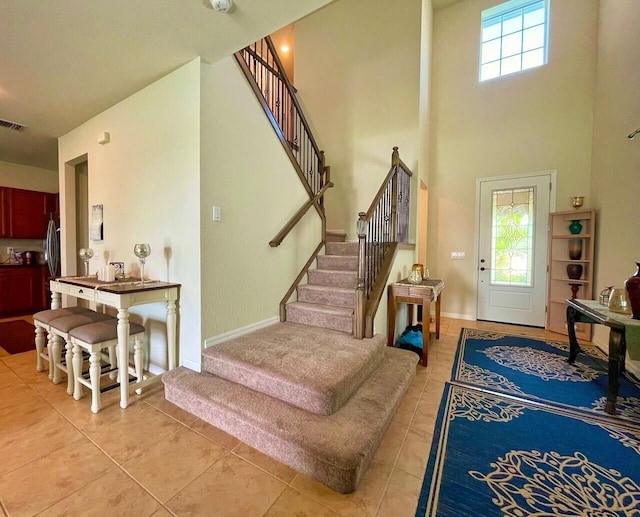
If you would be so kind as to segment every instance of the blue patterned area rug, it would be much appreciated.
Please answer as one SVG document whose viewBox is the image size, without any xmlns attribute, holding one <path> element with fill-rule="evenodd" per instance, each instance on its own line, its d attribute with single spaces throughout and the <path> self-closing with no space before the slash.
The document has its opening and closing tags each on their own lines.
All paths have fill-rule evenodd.
<svg viewBox="0 0 640 517">
<path fill-rule="evenodd" d="M 467 386 L 446 384 L 416 516 L 458 517 L 525 516 L 640 516 L 640 429 L 618 420 L 569 410 L 488 392 Z"/>
<path fill-rule="evenodd" d="M 607 372 L 608 365 L 606 355 L 593 345 L 581 345 L 581 352 L 573 365 L 568 363 L 569 343 L 470 329 L 462 329 L 452 373 L 452 380 L 490 390 L 575 409 L 590 411 L 603 415 L 606 401 L 608 377 Z M 619 418 L 640 424 L 640 388 L 621 375 L 616 411 Z"/>
<path fill-rule="evenodd" d="M 463 328 L 453 369 L 453 381 L 446 385 L 438 416 L 429 460 L 416 515 L 449 517 L 476 516 L 579 516 L 640 516 L 640 389 L 626 379 L 621 379 L 616 417 L 603 412 L 607 389 L 606 358 L 596 347 L 581 345 L 582 351 L 573 366 L 567 363 L 569 344 Z"/>
</svg>

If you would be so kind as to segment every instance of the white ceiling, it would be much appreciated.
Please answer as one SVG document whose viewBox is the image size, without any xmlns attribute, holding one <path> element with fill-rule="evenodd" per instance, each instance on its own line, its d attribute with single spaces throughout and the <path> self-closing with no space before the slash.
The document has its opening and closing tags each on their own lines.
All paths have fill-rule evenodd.
<svg viewBox="0 0 640 517">
<path fill-rule="evenodd" d="M 235 0 L 234 10 L 227 15 L 214 11 L 206 0 L 0 0 L 0 118 L 28 126 L 21 132 L 0 128 L 0 160 L 54 170 L 58 169 L 57 158 L 57 138 L 199 55 L 205 62 L 214 62 L 333 0 Z"/>
<path fill-rule="evenodd" d="M 214 62 L 329 3 L 334 0 L 236 0 L 233 10 L 228 15 L 214 11 L 206 0 L 0 0 L 0 119 L 24 124 L 27 128 L 19 132 L 0 127 L 0 160 L 57 171 L 57 138 L 199 55 L 205 62 Z M 434 9 L 444 8 L 460 0 L 432 0 Z"/>
</svg>

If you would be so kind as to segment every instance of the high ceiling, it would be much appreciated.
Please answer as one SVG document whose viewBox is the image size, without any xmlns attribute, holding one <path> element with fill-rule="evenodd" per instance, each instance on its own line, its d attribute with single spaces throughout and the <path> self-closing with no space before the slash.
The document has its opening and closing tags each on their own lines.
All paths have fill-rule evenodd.
<svg viewBox="0 0 640 517">
<path fill-rule="evenodd" d="M 21 132 L 0 127 L 0 160 L 57 171 L 57 138 L 196 57 L 200 55 L 205 62 L 213 62 L 333 1 L 329 0 L 236 0 L 233 10 L 226 14 L 215 11 L 208 0 L 96 0 L 0 0 L 0 119 L 27 126 Z M 433 0 L 434 10 L 445 7 L 459 0 Z"/>
<path fill-rule="evenodd" d="M 205 62 L 214 62 L 225 56 L 328 3 L 333 0 L 236 0 L 233 10 L 226 14 L 213 10 L 208 0 L 111 0 L 107 2 L 96 0 L 0 0 L 0 119 L 18 123 L 27 126 L 20 132 L 0 127 L 0 160 L 49 169 L 57 170 L 57 138 L 199 55 Z"/>
</svg>

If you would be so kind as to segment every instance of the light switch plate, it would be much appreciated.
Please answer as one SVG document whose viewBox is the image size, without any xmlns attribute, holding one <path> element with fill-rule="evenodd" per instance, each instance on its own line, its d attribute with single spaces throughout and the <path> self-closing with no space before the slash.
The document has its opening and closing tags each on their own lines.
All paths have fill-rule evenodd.
<svg viewBox="0 0 640 517">
<path fill-rule="evenodd" d="M 454 260 L 464 260 L 465 258 L 465 252 L 461 252 L 457 251 L 459 252 L 451 252 L 451 259 Z"/>
<path fill-rule="evenodd" d="M 213 221 L 216 222 L 220 222 L 221 220 L 221 207 L 214 206 L 213 209 Z"/>
</svg>

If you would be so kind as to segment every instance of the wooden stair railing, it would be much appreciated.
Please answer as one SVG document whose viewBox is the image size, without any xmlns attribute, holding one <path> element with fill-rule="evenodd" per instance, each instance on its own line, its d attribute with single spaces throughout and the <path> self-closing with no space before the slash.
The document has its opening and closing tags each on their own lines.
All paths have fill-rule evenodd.
<svg viewBox="0 0 640 517">
<path fill-rule="evenodd" d="M 408 243 L 411 194 L 410 189 L 412 172 L 399 157 L 398 147 L 393 147 L 391 168 L 369 208 L 367 212 L 360 212 L 357 227 L 359 245 L 358 276 L 356 299 L 354 332 L 355 338 L 373 337 L 373 321 L 388 278 L 399 243 Z"/>
<path fill-rule="evenodd" d="M 235 58 L 257 97 L 307 193 L 309 198 L 269 243 L 273 248 L 278 246 L 313 205 L 322 221 L 320 242 L 298 275 L 280 303 L 280 320 L 285 321 L 286 317 L 285 306 L 289 299 L 325 244 L 326 218 L 324 207 L 324 194 L 333 184 L 330 180 L 330 167 L 325 164 L 324 152 L 320 150 L 307 122 L 295 91 L 287 76 L 271 40 L 268 36 L 235 53 Z"/>
<path fill-rule="evenodd" d="M 278 247 L 284 239 L 306 213 L 309 209 L 312 206 L 320 201 L 328 189 L 334 186 L 333 182 L 328 182 L 323 187 L 314 197 L 305 202 L 280 231 L 268 244 L 272 247 Z M 323 235 L 327 229 L 323 227 Z M 326 221 L 326 217 L 323 223 Z"/>
<path fill-rule="evenodd" d="M 310 198 L 316 195 L 329 180 L 323 152 L 319 148 L 308 124 L 294 89 L 287 76 L 271 40 L 268 36 L 237 52 L 235 56 L 239 65 L 253 89 L 294 167 Z M 322 206 L 321 199 L 318 206 Z"/>
</svg>

